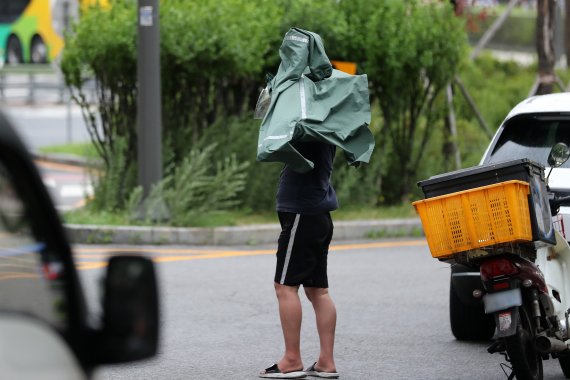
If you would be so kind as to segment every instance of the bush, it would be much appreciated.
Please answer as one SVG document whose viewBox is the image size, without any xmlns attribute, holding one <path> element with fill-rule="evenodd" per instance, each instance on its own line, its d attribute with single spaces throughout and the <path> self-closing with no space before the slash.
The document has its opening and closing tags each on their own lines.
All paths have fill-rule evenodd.
<svg viewBox="0 0 570 380">
<path fill-rule="evenodd" d="M 264 0 L 253 3 L 245 0 L 224 0 L 222 5 L 216 0 L 192 1 L 177 0 L 164 3 L 161 12 L 162 64 L 164 123 L 167 140 L 166 150 L 175 163 L 180 162 L 207 129 L 219 119 L 242 114 L 251 108 L 251 102 L 257 100 L 258 87 L 263 80 L 262 71 L 266 66 L 265 58 L 273 48 L 279 28 L 279 10 L 272 1 Z"/>
<path fill-rule="evenodd" d="M 136 164 L 136 107 L 137 99 L 135 47 L 136 13 L 132 2 L 122 2 L 116 1 L 109 12 L 95 6 L 83 15 L 79 24 L 75 25 L 72 35 L 67 36 L 61 65 L 67 85 L 72 89 L 72 97 L 81 107 L 91 139 L 104 164 L 104 168 L 110 179 L 109 184 L 104 184 L 104 178 L 99 183 L 99 191 L 95 194 L 105 199 L 97 199 L 97 206 L 111 210 L 124 205 L 124 192 L 128 193 L 135 185 L 132 166 Z M 87 77 L 95 77 L 96 90 L 98 101 L 97 105 L 92 105 L 83 89 L 83 84 Z M 110 178 L 119 178 L 119 182 Z"/>
<path fill-rule="evenodd" d="M 278 13 L 273 2 L 267 0 L 254 3 L 243 0 L 225 0 L 222 8 L 217 1 L 209 0 L 194 2 L 172 0 L 161 4 L 161 47 L 164 155 L 164 167 L 176 166 L 184 161 L 206 128 L 218 118 L 241 113 L 248 107 L 250 94 L 256 90 L 260 70 L 264 65 L 264 56 L 270 47 L 271 36 L 276 36 L 279 26 L 274 18 Z M 100 196 L 105 199 L 94 203 L 103 209 L 125 209 L 127 197 L 136 186 L 132 173 L 136 171 L 137 159 L 137 129 L 136 1 L 116 0 L 109 9 L 91 8 L 80 20 L 66 40 L 66 47 L 62 61 L 62 68 L 67 83 L 73 90 L 73 97 L 83 110 L 93 142 L 105 165 L 105 176 L 98 183 Z M 94 76 L 97 92 L 97 104 L 93 106 L 89 102 L 82 86 L 86 76 Z M 218 155 L 215 160 L 225 162 Z"/>
<path fill-rule="evenodd" d="M 91 174 L 94 181 L 94 195 L 91 207 L 98 210 L 116 211 L 124 209 L 124 202 L 129 196 L 136 183 L 136 166 L 128 164 L 127 141 L 125 137 L 116 137 L 113 139 L 113 150 L 105 169 L 103 175 L 97 171 Z"/>
<path fill-rule="evenodd" d="M 277 163 L 262 163 L 256 162 L 256 147 L 259 128 L 259 120 L 255 120 L 248 116 L 240 118 L 235 117 L 221 120 L 210 126 L 205 132 L 197 146 L 205 147 L 213 141 L 217 141 L 217 155 L 224 156 L 235 156 L 238 161 L 249 162 L 244 191 L 239 195 L 243 206 L 246 210 L 257 211 L 263 211 L 272 210 L 275 205 L 275 198 L 279 174 L 284 165 Z"/>
<path fill-rule="evenodd" d="M 512 63 L 500 63 L 484 55 L 473 64 L 463 63 L 467 39 L 461 19 L 455 18 L 448 2 L 429 4 L 422 1 L 374 0 L 314 0 L 286 1 L 207 0 L 201 1 L 170 0 L 161 4 L 161 51 L 163 115 L 163 156 L 165 179 L 155 190 L 175 213 L 174 224 L 181 225 L 217 203 L 227 208 L 240 207 L 253 211 L 273 210 L 278 176 L 283 165 L 254 162 L 259 122 L 251 119 L 251 112 L 266 73 L 276 71 L 279 63 L 278 48 L 285 32 L 294 26 L 314 31 L 322 36 L 329 58 L 356 62 L 359 70 L 368 74 L 372 97 L 372 130 L 378 145 L 369 164 L 357 169 L 347 166 L 340 154 L 335 163 L 333 183 L 342 206 L 366 206 L 400 203 L 409 193 L 418 194 L 413 182 L 451 168 L 445 156 L 445 146 L 449 139 L 444 127 L 446 104 L 441 91 L 457 71 L 489 124 L 495 129 L 513 105 L 525 97 L 534 78 L 534 69 L 523 69 Z M 102 209 L 125 209 L 135 207 L 137 198 L 136 183 L 136 9 L 133 0 L 116 0 L 109 10 L 91 9 L 80 21 L 68 37 L 62 65 L 68 84 L 73 87 L 75 100 L 80 103 L 90 124 L 93 140 L 105 163 L 107 176 L 97 184 L 95 205 Z M 455 96 L 455 104 L 459 134 L 458 141 L 464 166 L 476 165 L 488 141 L 461 96 Z M 98 103 L 91 106 L 81 88 L 85 76 L 94 76 L 97 85 Z M 211 181 L 217 188 L 207 188 L 204 181 Z M 210 166 L 199 169 L 199 161 Z M 191 173 L 204 169 L 202 174 Z"/>
<path fill-rule="evenodd" d="M 392 0 L 378 3 L 367 26 L 366 64 L 373 94 L 378 100 L 383 119 L 382 137 L 385 141 L 389 141 L 393 155 L 388 160 L 390 181 L 382 180 L 382 193 L 388 202 L 399 202 L 407 199 L 413 188 L 412 184 L 416 181 L 418 169 L 435 123 L 440 115 L 436 109 L 438 105 L 436 101 L 442 90 L 453 78 L 466 51 L 465 36 L 462 22 L 454 14 L 448 3 L 424 4 L 418 1 L 410 1 L 404 2 Z M 379 149 L 385 148 L 385 144 L 380 144 Z"/>
<path fill-rule="evenodd" d="M 230 209 L 239 204 L 237 196 L 244 188 L 246 175 L 244 171 L 249 163 L 239 163 L 234 155 L 227 156 L 222 160 L 215 160 L 217 145 L 212 144 L 203 149 L 193 149 L 187 157 L 179 165 L 171 167 L 163 179 L 154 187 L 141 208 L 139 206 L 142 200 L 142 188 L 138 187 L 132 193 L 128 203 L 131 214 L 137 218 L 141 218 L 140 209 L 144 210 L 143 218 L 149 222 L 161 221 L 155 219 L 155 215 L 164 215 L 164 205 L 169 215 L 169 221 L 171 225 L 178 226 L 192 225 L 193 219 L 203 213 L 207 213 Z"/>
</svg>

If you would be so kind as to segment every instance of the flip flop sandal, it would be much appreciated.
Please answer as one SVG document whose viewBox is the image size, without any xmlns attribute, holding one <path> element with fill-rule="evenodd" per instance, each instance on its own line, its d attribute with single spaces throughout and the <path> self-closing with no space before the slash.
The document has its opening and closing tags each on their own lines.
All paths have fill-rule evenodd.
<svg viewBox="0 0 570 380">
<path fill-rule="evenodd" d="M 339 373 L 337 372 L 326 372 L 320 371 L 316 369 L 316 361 L 315 363 L 305 370 L 308 376 L 311 376 L 320 378 L 335 379 L 339 378 Z"/>
<path fill-rule="evenodd" d="M 306 372 L 302 369 L 294 371 L 284 373 L 279 369 L 277 364 L 274 365 L 266 369 L 259 374 L 260 379 L 261 378 L 284 379 L 299 379 L 304 378 L 307 376 Z"/>
</svg>

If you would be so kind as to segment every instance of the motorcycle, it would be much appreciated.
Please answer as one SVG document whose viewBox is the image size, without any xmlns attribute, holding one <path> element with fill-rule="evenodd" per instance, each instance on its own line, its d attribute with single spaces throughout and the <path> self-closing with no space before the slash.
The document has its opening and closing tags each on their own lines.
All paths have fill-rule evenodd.
<svg viewBox="0 0 570 380">
<path fill-rule="evenodd" d="M 553 228 L 552 219 L 561 207 L 570 205 L 570 196 L 559 196 L 548 188 L 548 176 L 544 178 L 544 169 L 540 164 L 524 162 L 525 169 L 513 174 L 513 164 L 457 172 L 420 182 L 427 199 L 413 203 L 422 221 L 432 256 L 446 262 L 479 269 L 482 288 L 473 289 L 472 297 L 482 300 L 485 314 L 493 316 L 495 324 L 493 342 L 487 349 L 489 353 L 501 353 L 511 364 L 513 369 L 508 379 L 531 380 L 543 380 L 543 360 L 551 358 L 558 359 L 564 375 L 570 379 L 570 246 L 561 233 Z M 551 150 L 548 159 L 550 169 L 559 167 L 570 158 L 570 148 L 562 143 L 556 143 Z M 516 220 L 517 207 L 527 202 L 529 213 Z M 482 180 L 498 182 L 472 188 L 471 177 L 481 184 Z M 490 210 L 487 220 L 481 214 L 486 207 Z M 496 230 L 487 230 L 488 225 L 501 224 Z M 521 228 L 522 236 L 510 232 Z M 507 221 L 498 223 L 506 215 Z M 445 190 L 451 184 L 452 190 Z M 508 232 L 500 232 L 501 227 Z"/>
</svg>

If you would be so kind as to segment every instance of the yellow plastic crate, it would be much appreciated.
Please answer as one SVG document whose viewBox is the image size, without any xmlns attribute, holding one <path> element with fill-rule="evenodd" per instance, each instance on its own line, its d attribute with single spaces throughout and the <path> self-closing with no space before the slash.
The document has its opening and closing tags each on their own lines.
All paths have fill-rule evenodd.
<svg viewBox="0 0 570 380">
<path fill-rule="evenodd" d="M 436 258 L 449 258 L 455 253 L 507 242 L 520 242 L 532 240 L 532 231 L 529 212 L 528 196 L 529 192 L 529 184 L 523 181 L 514 180 L 458 192 L 414 202 L 413 205 L 420 217 L 432 256 Z"/>
</svg>

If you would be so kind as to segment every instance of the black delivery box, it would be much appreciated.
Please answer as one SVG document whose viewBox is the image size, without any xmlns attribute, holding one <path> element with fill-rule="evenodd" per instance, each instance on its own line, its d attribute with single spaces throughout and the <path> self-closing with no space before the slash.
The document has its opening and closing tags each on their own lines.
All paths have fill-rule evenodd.
<svg viewBox="0 0 570 380">
<path fill-rule="evenodd" d="M 533 241 L 541 241 L 552 244 L 556 243 L 544 174 L 544 169 L 542 165 L 527 159 L 518 159 L 463 169 L 431 177 L 426 180 L 418 182 L 418 186 L 422 189 L 426 199 L 511 180 L 520 180 L 530 184 L 529 207 L 533 237 Z"/>
</svg>

